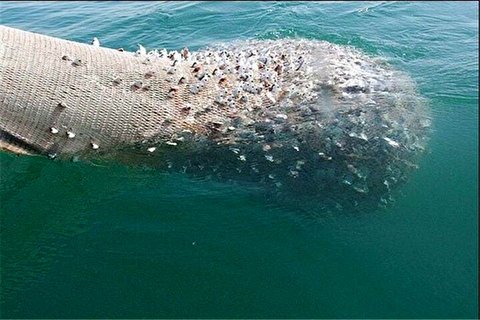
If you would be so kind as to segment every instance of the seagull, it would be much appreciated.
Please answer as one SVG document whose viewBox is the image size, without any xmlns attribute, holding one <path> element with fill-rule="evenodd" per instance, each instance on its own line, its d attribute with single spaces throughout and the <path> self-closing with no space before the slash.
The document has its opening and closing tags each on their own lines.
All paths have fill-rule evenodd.
<svg viewBox="0 0 480 320">
<path fill-rule="evenodd" d="M 158 49 L 155 49 L 150 51 L 149 50 L 148 55 L 149 57 L 153 57 L 158 58 L 160 55 L 158 51 Z"/>
<path fill-rule="evenodd" d="M 97 37 L 94 37 L 91 43 L 92 45 L 96 47 L 100 47 L 100 42 Z"/>
<path fill-rule="evenodd" d="M 189 57 L 189 51 L 187 47 L 186 47 L 181 50 L 181 54 L 182 58 L 184 58 L 186 61 Z"/>
<path fill-rule="evenodd" d="M 168 51 L 164 48 L 165 49 L 161 49 L 159 53 L 160 55 L 160 57 L 166 57 L 168 55 Z"/>
<path fill-rule="evenodd" d="M 145 48 L 140 44 L 138 44 L 139 49 L 137 50 L 136 55 L 139 56 L 146 56 L 147 53 Z"/>
<path fill-rule="evenodd" d="M 175 61 L 176 60 L 181 60 L 182 56 L 182 54 L 176 51 L 172 51 L 171 53 L 170 51 L 169 57 L 170 59 Z"/>
<path fill-rule="evenodd" d="M 79 59 L 75 59 L 72 63 L 73 66 L 78 67 L 76 66 L 80 66 L 82 65 L 82 61 Z"/>
</svg>

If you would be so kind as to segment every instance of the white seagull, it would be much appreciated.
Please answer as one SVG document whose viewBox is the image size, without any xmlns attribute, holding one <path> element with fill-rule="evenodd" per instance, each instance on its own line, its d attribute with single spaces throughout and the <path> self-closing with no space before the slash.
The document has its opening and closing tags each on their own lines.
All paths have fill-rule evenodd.
<svg viewBox="0 0 480 320">
<path fill-rule="evenodd" d="M 147 55 L 147 51 L 146 50 L 141 44 L 138 44 L 139 49 L 136 51 L 136 55 L 139 56 L 145 56 Z"/>
<path fill-rule="evenodd" d="M 100 47 L 100 42 L 97 37 L 94 37 L 91 43 L 92 45 L 96 47 Z"/>
</svg>

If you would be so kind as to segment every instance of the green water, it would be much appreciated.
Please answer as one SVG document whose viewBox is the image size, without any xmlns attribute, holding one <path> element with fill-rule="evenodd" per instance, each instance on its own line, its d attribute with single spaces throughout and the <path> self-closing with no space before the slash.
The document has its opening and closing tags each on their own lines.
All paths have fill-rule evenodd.
<svg viewBox="0 0 480 320">
<path fill-rule="evenodd" d="M 262 318 L 477 318 L 478 216 L 478 4 L 474 2 L 383 2 L 309 3 L 285 2 L 147 3 L 137 2 L 25 3 L 1 2 L 0 24 L 87 43 L 95 36 L 99 37 L 103 46 L 133 50 L 138 42 L 150 47 L 177 49 L 187 46 L 193 50 L 216 42 L 255 38 L 264 39 L 291 37 L 328 40 L 335 43 L 355 46 L 369 54 L 383 56 L 398 69 L 408 72 L 417 83 L 421 94 L 429 99 L 433 117 L 434 131 L 420 167 L 397 193 L 394 207 L 360 215 L 335 214 L 313 221 L 304 217 L 312 208 L 271 201 L 259 191 L 219 182 L 192 181 L 181 175 L 166 175 L 149 169 L 126 167 L 112 163 L 109 167 L 0 154 L 0 189 L 1 317 L 6 318 L 178 318 Z"/>
</svg>

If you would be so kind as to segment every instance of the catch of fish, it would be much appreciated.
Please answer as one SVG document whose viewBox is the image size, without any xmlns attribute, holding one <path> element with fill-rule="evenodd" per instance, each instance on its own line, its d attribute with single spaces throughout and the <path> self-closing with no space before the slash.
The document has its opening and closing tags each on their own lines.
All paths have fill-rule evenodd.
<svg viewBox="0 0 480 320">
<path fill-rule="evenodd" d="M 0 124 L 4 149 L 21 149 L 26 153 L 42 153 L 54 158 L 113 158 L 130 163 L 146 163 L 161 170 L 179 172 L 192 176 L 259 184 L 282 194 L 316 196 L 334 203 L 334 207 L 357 206 L 363 202 L 385 205 L 389 202 L 392 188 L 406 180 L 410 171 L 417 167 L 419 156 L 425 149 L 431 124 L 426 104 L 408 75 L 389 66 L 384 59 L 369 56 L 353 48 L 322 41 L 294 39 L 238 41 L 192 52 L 187 48 L 177 51 L 162 49 L 148 50 L 140 44 L 137 52 L 102 48 L 96 37 L 89 46 L 48 37 L 62 44 L 40 55 L 53 70 L 67 80 L 53 80 L 44 97 L 40 99 L 35 122 L 22 105 L 34 108 L 32 101 L 20 100 L 16 104 L 8 103 L 10 97 L 21 89 L 9 75 L 16 75 L 21 68 L 8 53 L 15 48 L 7 42 L 2 51 L 3 69 L 6 81 L 1 89 Z M 25 113 L 22 120 L 28 130 L 20 132 L 12 114 Z M 31 80 L 30 86 L 49 86 L 43 82 Z M 47 78 L 51 73 L 39 70 Z"/>
</svg>

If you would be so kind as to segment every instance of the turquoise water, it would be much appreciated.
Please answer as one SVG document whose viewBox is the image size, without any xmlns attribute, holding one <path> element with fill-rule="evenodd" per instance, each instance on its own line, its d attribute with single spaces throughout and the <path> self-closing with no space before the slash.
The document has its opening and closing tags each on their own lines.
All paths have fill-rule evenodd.
<svg viewBox="0 0 480 320">
<path fill-rule="evenodd" d="M 174 3 L 110 2 L 13 3 L 0 3 L 0 24 L 87 43 L 96 35 L 104 46 L 134 50 L 139 42 L 149 47 L 165 47 L 171 50 L 187 46 L 193 50 L 218 42 L 246 39 L 272 39 L 286 37 L 320 39 L 356 47 L 371 55 L 383 56 L 398 69 L 408 72 L 416 82 L 422 95 L 430 100 L 434 128 L 427 152 L 423 157 L 419 168 L 396 194 L 396 202 L 391 208 L 360 215 L 333 214 L 314 221 L 304 218 L 313 208 L 269 200 L 259 191 L 219 182 L 192 181 L 181 175 L 166 175 L 147 168 L 136 168 L 119 165 L 103 166 L 0 154 L 1 288 L 1 317 L 6 318 L 143 318 L 147 317 L 164 318 L 261 318 L 477 318 L 478 215 L 478 4 L 474 2 L 379 2 L 313 3 L 291 2 L 178 2 Z"/>
</svg>

